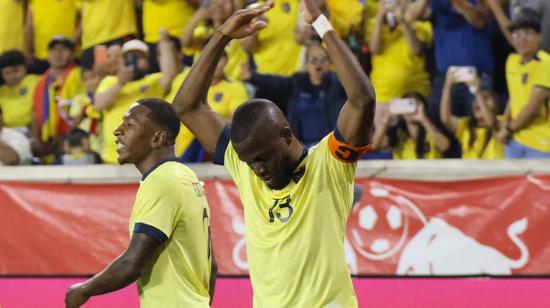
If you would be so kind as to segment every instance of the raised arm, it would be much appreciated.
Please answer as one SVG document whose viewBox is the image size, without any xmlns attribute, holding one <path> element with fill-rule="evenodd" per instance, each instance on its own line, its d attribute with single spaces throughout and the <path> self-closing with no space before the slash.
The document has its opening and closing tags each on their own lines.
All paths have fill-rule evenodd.
<svg viewBox="0 0 550 308">
<path fill-rule="evenodd" d="M 108 266 L 105 270 L 83 283 L 79 283 L 71 286 L 66 295 L 65 302 L 67 308 L 79 307 L 87 301 L 91 296 L 98 295 L 114 291 L 125 287 L 139 278 L 143 269 L 147 263 L 153 256 L 155 251 L 161 244 L 151 236 L 141 233 L 134 233 L 126 251 Z"/>
<path fill-rule="evenodd" d="M 493 14 L 501 31 L 510 45 L 512 46 L 512 37 L 511 33 L 508 28 L 509 28 L 511 22 L 506 14 L 502 4 L 500 0 L 487 0 L 488 7 L 489 7 Z"/>
<path fill-rule="evenodd" d="M 458 118 L 452 115 L 451 102 L 451 89 L 454 82 L 454 72 L 455 72 L 453 68 L 449 68 L 447 71 L 443 91 L 441 98 L 440 109 L 440 118 L 442 123 L 454 134 L 458 131 Z"/>
<path fill-rule="evenodd" d="M 160 85 L 163 90 L 165 95 L 169 93 L 171 88 L 172 82 L 178 73 L 178 68 L 176 58 L 176 49 L 174 45 L 170 39 L 168 31 L 165 29 L 161 29 L 160 32 L 158 45 L 159 51 L 159 64 L 161 72 Z"/>
<path fill-rule="evenodd" d="M 483 3 L 473 4 L 466 0 L 448 0 L 452 4 L 456 11 L 464 17 L 468 23 L 479 29 L 484 27 L 490 20 L 490 11 L 488 7 Z"/>
<path fill-rule="evenodd" d="M 409 20 L 414 21 L 421 19 L 426 16 L 430 12 L 429 9 L 429 1 L 431 0 L 417 0 L 407 5 L 406 11 L 406 15 Z"/>
<path fill-rule="evenodd" d="M 205 47 L 198 61 L 194 64 L 174 100 L 173 106 L 179 118 L 190 130 L 210 155 L 214 153 L 220 135 L 227 123 L 209 107 L 207 101 L 207 96 L 214 72 L 225 47 L 231 39 L 240 38 L 250 35 L 264 28 L 268 24 L 263 20 L 254 20 L 273 6 L 272 0 L 266 4 L 255 8 L 236 11 L 220 28 L 216 29 L 214 34 Z"/>
<path fill-rule="evenodd" d="M 330 25 L 327 19 L 321 13 L 318 2 L 314 0 L 303 0 L 301 4 L 302 13 L 306 22 L 313 24 L 317 32 L 323 32 L 323 29 L 330 29 L 324 33 L 320 33 L 324 43 L 327 47 L 328 54 L 332 61 L 336 69 L 336 73 L 344 89 L 348 99 L 342 108 L 337 121 L 337 128 L 347 144 L 358 147 L 366 146 L 369 142 L 371 137 L 375 107 L 375 95 L 374 90 L 367 76 L 354 56 Z"/>
<path fill-rule="evenodd" d="M 377 55 L 381 54 L 383 49 L 382 36 L 382 30 L 384 26 L 386 13 L 388 12 L 388 8 L 381 4 L 379 5 L 379 9 L 375 18 L 374 25 L 369 42 L 369 48 L 372 54 Z"/>
</svg>

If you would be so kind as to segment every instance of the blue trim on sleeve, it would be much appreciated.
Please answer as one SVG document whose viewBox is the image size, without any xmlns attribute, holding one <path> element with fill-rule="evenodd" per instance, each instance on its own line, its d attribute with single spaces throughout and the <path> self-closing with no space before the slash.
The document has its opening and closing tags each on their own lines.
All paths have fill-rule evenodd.
<svg viewBox="0 0 550 308">
<path fill-rule="evenodd" d="M 334 131 L 334 135 L 336 139 L 337 140 L 339 141 L 347 144 L 346 140 L 345 139 L 340 132 L 337 127 L 335 127 L 333 133 Z"/>
<path fill-rule="evenodd" d="M 221 133 L 217 143 L 214 156 L 213 163 L 219 165 L 224 165 L 224 158 L 227 147 L 229 145 L 230 139 L 230 128 L 227 124 Z"/>
<path fill-rule="evenodd" d="M 152 167 L 145 172 L 142 177 L 142 181 L 144 181 L 148 175 L 154 171 L 157 168 L 163 164 L 170 161 L 179 161 L 174 157 L 169 157 L 171 158 L 164 159 L 158 162 Z"/>
<path fill-rule="evenodd" d="M 160 243 L 164 243 L 168 238 L 162 231 L 150 225 L 148 225 L 144 223 L 135 223 L 133 232 L 136 233 L 141 233 L 146 234 L 152 237 Z"/>
</svg>

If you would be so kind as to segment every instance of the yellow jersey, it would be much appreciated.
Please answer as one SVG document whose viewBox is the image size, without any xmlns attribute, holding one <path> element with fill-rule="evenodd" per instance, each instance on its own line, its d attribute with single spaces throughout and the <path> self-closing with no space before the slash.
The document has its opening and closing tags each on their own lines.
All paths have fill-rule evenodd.
<svg viewBox="0 0 550 308">
<path fill-rule="evenodd" d="M 521 58 L 519 54 L 513 54 L 508 57 L 506 68 L 506 75 L 510 98 L 509 102 L 511 111 L 511 119 L 517 118 L 529 102 L 533 88 L 537 86 L 550 89 L 550 54 L 540 50 L 536 55 L 534 59 L 524 64 L 521 63 Z M 546 102 L 542 105 L 536 117 L 524 128 L 514 133 L 512 137 L 516 142 L 539 151 L 550 152 L 550 100 L 547 98 Z"/>
<path fill-rule="evenodd" d="M 400 160 L 405 160 L 428 159 L 438 159 L 443 158 L 443 154 L 437 149 L 436 145 L 431 136 L 427 134 L 425 139 L 424 146 L 424 156 L 420 158 L 417 156 L 416 147 L 417 143 L 413 139 L 409 137 L 402 141 L 402 145 L 392 148 L 393 159 Z"/>
<path fill-rule="evenodd" d="M 129 226 L 130 236 L 134 233 L 144 233 L 158 240 L 162 244 L 151 261 L 146 267 L 137 282 L 141 308 L 173 307 L 208 308 L 210 299 L 210 279 L 212 263 L 212 254 L 209 229 L 210 221 L 210 212 L 202 183 L 197 178 L 194 172 L 184 165 L 173 160 L 164 160 L 143 176 L 130 217 Z"/>
<path fill-rule="evenodd" d="M 363 10 L 363 5 L 361 1 L 355 0 L 326 0 L 330 13 L 330 21 L 332 26 L 339 36 L 344 37 L 351 33 L 349 32 L 356 29 L 361 25 Z"/>
<path fill-rule="evenodd" d="M 227 63 L 224 71 L 227 77 L 232 80 L 242 81 L 241 74 L 241 70 L 242 64 L 248 62 L 248 55 L 242 47 L 240 40 L 232 40 L 225 49 L 227 53 L 228 58 L 227 59 Z"/>
<path fill-rule="evenodd" d="M 476 139 L 470 148 L 469 144 L 471 137 L 469 127 L 470 117 L 463 117 L 458 120 L 458 127 L 455 135 L 461 146 L 463 159 L 500 159 L 504 158 L 504 145 L 497 140 L 493 134 L 487 142 L 485 141 L 490 131 L 486 128 L 475 128 Z"/>
<path fill-rule="evenodd" d="M 111 40 L 123 37 L 127 35 L 135 34 L 137 31 L 135 11 L 133 0 L 82 0 L 82 48 L 86 49 L 98 44 L 107 42 Z"/>
<path fill-rule="evenodd" d="M 216 84 L 210 86 L 208 93 L 207 100 L 212 110 L 222 117 L 228 122 L 230 122 L 234 111 L 238 106 L 244 103 L 248 100 L 248 95 L 245 87 L 242 82 L 224 79 Z M 193 134 L 184 125 L 180 125 L 180 132 L 176 140 L 176 155 L 179 156 L 183 154 L 194 139 Z M 179 89 L 183 83 L 191 68 L 187 68 L 182 72 L 173 80 L 170 94 L 165 99 L 170 103 L 172 103 Z"/>
<path fill-rule="evenodd" d="M 77 5 L 75 0 L 31 0 L 29 4 L 29 8 L 32 13 L 33 20 L 34 52 L 35 57 L 41 60 L 46 60 L 48 53 L 48 45 L 53 36 L 61 34 L 69 38 L 73 37 L 75 33 L 77 10 Z"/>
<path fill-rule="evenodd" d="M 275 2 L 274 8 L 264 14 L 269 22 L 267 27 L 258 33 L 258 48 L 254 52 L 254 60 L 257 66 L 257 72 L 264 74 L 291 75 L 300 68 L 301 59 L 300 58 L 302 47 L 297 44 L 294 39 L 294 34 L 298 19 L 299 9 L 299 1 L 295 0 L 283 0 Z"/>
<path fill-rule="evenodd" d="M 24 27 L 25 23 L 24 18 L 24 10 L 23 1 L 13 0 L 2 0 L 0 3 L 0 54 L 7 50 L 14 49 L 24 50 Z"/>
<path fill-rule="evenodd" d="M 239 191 L 244 210 L 249 271 L 254 293 L 254 307 L 334 307 L 349 308 L 358 306 L 344 254 L 344 235 L 347 219 L 352 206 L 353 180 L 356 168 L 356 162 L 345 162 L 338 160 L 332 146 L 335 138 L 332 133 L 321 140 L 319 144 L 309 150 L 295 169 L 293 178 L 287 187 L 278 191 L 269 189 L 261 179 L 257 177 L 247 164 L 239 160 L 238 156 L 229 140 L 229 130 L 227 126 L 221 137 L 216 150 L 216 164 L 224 164 L 233 179 Z"/>
<path fill-rule="evenodd" d="M 4 84 L 5 85 L 0 86 L 0 107 L 2 108 L 3 116 L 3 122 L 4 126 L 9 128 L 26 127 L 30 126 L 33 120 L 33 97 L 35 88 L 40 78 L 38 75 L 27 75 L 17 86 L 11 88 Z"/>
<path fill-rule="evenodd" d="M 400 26 L 393 31 L 385 25 L 382 29 L 382 53 L 372 56 L 372 67 L 371 78 L 373 85 L 376 90 L 377 103 L 388 103 L 391 99 L 399 98 L 408 92 L 413 91 L 418 92 L 425 96 L 429 96 L 431 88 L 429 76 L 425 68 L 426 64 L 425 54 L 414 55 L 410 47 Z M 424 44 L 430 44 L 433 38 L 432 28 L 430 22 L 415 22 L 413 28 L 416 35 L 420 42 Z M 371 18 L 368 23 L 367 32 L 370 37 L 375 26 L 376 18 Z"/>
<path fill-rule="evenodd" d="M 143 98 L 162 98 L 164 95 L 163 90 L 160 84 L 161 73 L 157 73 L 146 76 L 139 80 L 130 82 L 124 85 L 116 97 L 111 106 L 103 110 L 102 132 L 103 134 L 103 147 L 100 154 L 104 163 L 117 163 L 117 156 L 115 138 L 113 134 L 114 130 L 122 123 L 122 119 L 132 104 Z M 118 82 L 117 76 L 108 76 L 103 78 L 98 87 L 96 93 L 101 93 L 106 91 Z"/>
<path fill-rule="evenodd" d="M 143 0 L 143 21 L 144 41 L 150 43 L 156 43 L 159 39 L 159 30 L 163 28 L 168 30 L 169 34 L 174 37 L 179 38 L 188 22 L 195 12 L 193 6 L 186 1 L 178 0 Z"/>
</svg>

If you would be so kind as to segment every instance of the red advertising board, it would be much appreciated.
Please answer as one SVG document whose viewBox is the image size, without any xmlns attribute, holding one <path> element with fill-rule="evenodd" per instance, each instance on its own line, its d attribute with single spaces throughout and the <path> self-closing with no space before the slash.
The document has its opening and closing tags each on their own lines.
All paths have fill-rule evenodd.
<svg viewBox="0 0 550 308">
<path fill-rule="evenodd" d="M 475 180 L 446 182 L 357 178 L 357 183 L 363 192 L 350 213 L 345 240 L 346 257 L 351 273 L 362 275 L 480 275 L 550 275 L 550 226 L 550 176 L 518 176 Z M 0 183 L 0 274 L 58 275 L 95 273 L 102 269 L 126 248 L 128 241 L 128 219 L 137 189 L 137 184 L 74 184 Z M 213 219 L 211 225 L 213 242 L 220 275 L 247 274 L 245 231 L 242 206 L 236 189 L 231 180 L 212 180 L 204 181 Z"/>
</svg>

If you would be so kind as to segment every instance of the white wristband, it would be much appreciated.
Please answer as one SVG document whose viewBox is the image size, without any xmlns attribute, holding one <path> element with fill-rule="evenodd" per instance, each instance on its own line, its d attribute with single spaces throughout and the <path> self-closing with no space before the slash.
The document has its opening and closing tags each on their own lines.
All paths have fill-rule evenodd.
<svg viewBox="0 0 550 308">
<path fill-rule="evenodd" d="M 326 17 L 322 14 L 312 23 L 312 26 L 320 37 L 321 37 L 321 40 L 327 32 L 333 30 L 333 29 L 330 23 Z"/>
</svg>

